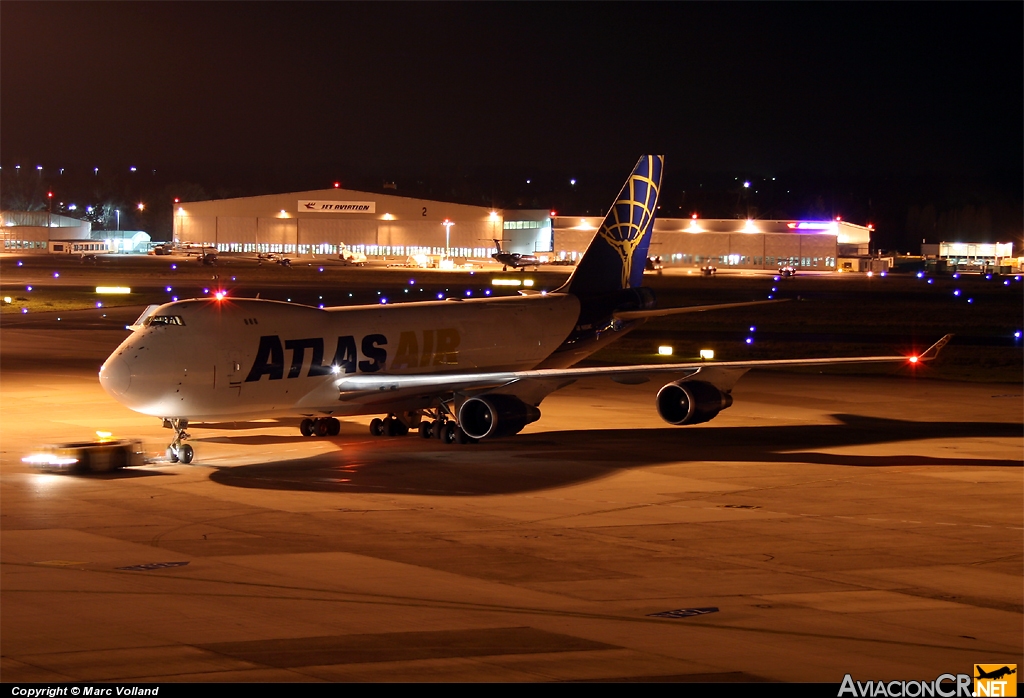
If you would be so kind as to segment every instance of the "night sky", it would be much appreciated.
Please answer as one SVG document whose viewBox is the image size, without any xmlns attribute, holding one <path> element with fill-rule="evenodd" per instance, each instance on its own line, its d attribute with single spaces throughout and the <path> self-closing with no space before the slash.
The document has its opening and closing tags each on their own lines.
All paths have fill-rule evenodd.
<svg viewBox="0 0 1024 698">
<path fill-rule="evenodd" d="M 399 178 L 440 171 L 511 172 L 623 173 L 645 152 L 666 153 L 668 172 L 740 172 L 765 176 L 794 171 L 868 177 L 912 176 L 1005 178 L 1012 190 L 1019 186 L 1024 148 L 1024 4 L 1007 3 L 368 3 L 60 3 L 3 1 L 0 14 L 0 166 L 81 168 L 134 166 L 187 173 L 194 181 L 213 171 L 252 176 L 310 173 Z"/>
</svg>

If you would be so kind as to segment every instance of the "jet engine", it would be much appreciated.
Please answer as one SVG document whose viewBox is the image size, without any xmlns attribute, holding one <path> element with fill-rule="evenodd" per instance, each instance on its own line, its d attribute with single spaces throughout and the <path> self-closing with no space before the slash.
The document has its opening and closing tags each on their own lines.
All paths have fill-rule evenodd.
<svg viewBox="0 0 1024 698">
<path fill-rule="evenodd" d="M 538 420 L 541 415 L 540 410 L 514 396 L 501 394 L 486 394 L 481 396 L 467 399 L 460 408 L 458 418 L 459 424 L 464 432 L 473 439 L 493 438 L 513 435 L 519 432 L 528 424 Z"/>
<path fill-rule="evenodd" d="M 658 414 L 668 423 L 675 425 L 697 424 L 709 421 L 718 415 L 720 411 L 732 405 L 732 396 L 709 383 L 697 381 L 679 381 L 665 385 L 658 393 L 656 401 Z"/>
</svg>

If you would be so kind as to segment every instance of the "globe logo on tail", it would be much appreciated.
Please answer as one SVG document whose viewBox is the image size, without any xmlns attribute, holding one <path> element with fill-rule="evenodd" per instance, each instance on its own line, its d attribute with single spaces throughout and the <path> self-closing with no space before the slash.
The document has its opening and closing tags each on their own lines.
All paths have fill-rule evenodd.
<svg viewBox="0 0 1024 698">
<path fill-rule="evenodd" d="M 664 156 L 652 156 L 645 157 L 646 162 L 641 163 L 627 181 L 598 234 L 613 249 L 618 253 L 622 263 L 622 288 L 629 288 L 631 272 L 633 267 L 633 255 L 653 221 L 656 211 Z"/>
</svg>

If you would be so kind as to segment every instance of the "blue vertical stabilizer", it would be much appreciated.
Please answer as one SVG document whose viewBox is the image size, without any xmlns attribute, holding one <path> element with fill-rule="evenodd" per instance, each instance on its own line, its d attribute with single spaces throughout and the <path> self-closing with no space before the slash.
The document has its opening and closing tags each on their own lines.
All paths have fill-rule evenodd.
<svg viewBox="0 0 1024 698">
<path fill-rule="evenodd" d="M 583 256 L 564 290 L 579 297 L 603 296 L 627 289 L 640 288 L 656 214 L 664 161 L 663 155 L 645 155 L 639 160 L 601 225 L 594 239 Z"/>
</svg>

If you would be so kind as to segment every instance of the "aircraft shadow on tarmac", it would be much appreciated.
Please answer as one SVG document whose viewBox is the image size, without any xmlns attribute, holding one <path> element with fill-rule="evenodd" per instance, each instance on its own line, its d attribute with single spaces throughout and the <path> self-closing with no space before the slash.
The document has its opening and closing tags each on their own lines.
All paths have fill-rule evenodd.
<svg viewBox="0 0 1024 698">
<path fill-rule="evenodd" d="M 210 477 L 216 483 L 238 487 L 285 490 L 422 494 L 457 496 L 519 493 L 555 488 L 603 477 L 611 472 L 640 466 L 692 462 L 805 463 L 851 467 L 905 466 L 974 466 L 1022 468 L 1021 460 L 927 456 L 918 454 L 911 448 L 901 455 L 846 455 L 826 453 L 822 449 L 936 439 L 1021 438 L 1023 426 L 1018 423 L 986 422 L 916 422 L 849 415 L 833 415 L 839 424 L 755 427 L 623 429 L 534 433 L 472 446 L 448 446 L 414 437 L 389 439 L 338 437 L 339 450 L 314 457 L 216 469 Z"/>
<path fill-rule="evenodd" d="M 114 480 L 129 479 L 151 477 L 168 477 L 173 475 L 169 473 L 132 467 L 127 467 L 104 473 L 84 472 L 86 473 L 67 473 L 63 476 L 93 480 Z"/>
<path fill-rule="evenodd" d="M 219 443 L 249 446 L 274 445 L 304 442 L 309 442 L 310 439 L 299 434 L 292 436 L 273 435 L 269 434 L 264 435 L 252 434 L 254 435 L 236 436 L 223 436 L 205 437 L 193 440 L 193 443 L 197 442 L 210 443 Z"/>
</svg>

